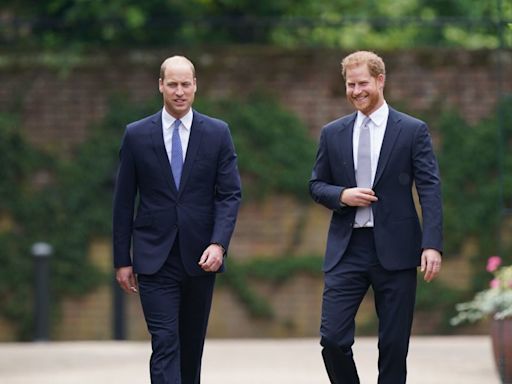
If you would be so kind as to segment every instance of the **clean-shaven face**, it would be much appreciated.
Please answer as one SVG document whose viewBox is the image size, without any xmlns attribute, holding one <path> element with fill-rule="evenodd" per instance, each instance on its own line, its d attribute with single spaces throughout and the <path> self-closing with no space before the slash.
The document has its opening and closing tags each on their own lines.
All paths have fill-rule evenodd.
<svg viewBox="0 0 512 384">
<path fill-rule="evenodd" d="M 187 62 L 180 60 L 175 60 L 166 65 L 164 78 L 159 78 L 159 89 L 163 96 L 164 106 L 167 112 L 177 119 L 182 118 L 190 109 L 193 103 L 195 97 L 195 93 L 197 89 L 196 82 L 192 69 Z"/>
</svg>

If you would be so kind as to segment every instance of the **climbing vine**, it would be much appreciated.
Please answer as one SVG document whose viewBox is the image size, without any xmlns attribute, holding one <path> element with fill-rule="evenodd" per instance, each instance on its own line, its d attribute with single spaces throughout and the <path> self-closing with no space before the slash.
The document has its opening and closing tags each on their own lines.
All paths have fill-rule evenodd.
<svg viewBox="0 0 512 384">
<path fill-rule="evenodd" d="M 51 288 L 54 316 L 58 316 L 59 301 L 66 296 L 83 294 L 109 279 L 87 260 L 88 245 L 96 236 L 109 237 L 111 230 L 111 205 L 119 143 L 126 124 L 161 108 L 161 99 L 155 99 L 144 105 L 131 103 L 121 96 L 113 97 L 105 118 L 90 130 L 89 138 L 77 149 L 71 160 L 37 150 L 30 145 L 19 132 L 19 121 L 15 115 L 0 115 L 0 246 L 0 315 L 16 325 L 19 339 L 29 339 L 33 334 L 33 268 L 30 247 L 36 240 L 50 243 L 54 250 L 51 260 Z M 255 182 L 264 193 L 283 192 L 305 197 L 303 181 L 308 173 L 306 166 L 310 164 L 314 149 L 304 127 L 295 117 L 275 103 L 259 99 L 251 99 L 250 103 L 238 102 L 205 103 L 212 110 L 228 107 L 233 113 L 226 113 L 226 119 L 230 121 L 240 157 L 240 168 L 243 175 L 252 175 L 243 181 L 250 191 Z M 272 143 L 285 135 L 292 147 L 298 151 L 293 154 L 280 155 L 281 149 Z M 264 129 L 257 127 L 256 115 L 268 115 Z M 260 146 L 262 140 L 271 149 L 262 156 Z M 259 158 L 262 162 L 246 161 Z M 250 199 L 250 193 L 245 196 L 245 200 Z M 256 190 L 251 197 L 257 197 Z"/>
<path fill-rule="evenodd" d="M 0 258 L 0 315 L 15 325 L 19 339 L 30 339 L 33 327 L 33 268 L 30 247 L 34 242 L 44 240 L 52 245 L 51 275 L 54 316 L 58 316 L 58 303 L 64 297 L 87 293 L 110 278 L 101 273 L 87 258 L 88 245 L 95 236 L 110 237 L 111 205 L 119 143 L 125 124 L 160 109 L 161 99 L 155 99 L 143 105 L 130 102 L 124 97 L 113 97 L 105 118 L 89 130 L 90 135 L 70 159 L 36 149 L 27 142 L 19 132 L 20 121 L 16 114 L 0 114 Z M 427 119 L 441 139 L 438 154 L 443 182 L 446 249 L 448 255 L 459 252 L 467 238 L 474 238 L 478 246 L 473 258 L 474 263 L 479 265 L 495 250 L 496 232 L 500 225 L 497 200 L 500 193 L 496 149 L 499 139 L 505 147 L 505 153 L 509 153 L 512 134 L 512 99 L 508 97 L 500 102 L 498 113 L 472 126 L 451 110 L 439 113 L 435 119 Z M 307 182 L 313 161 L 316 144 L 300 121 L 267 95 L 255 94 L 243 100 L 203 100 L 198 103 L 198 109 L 222 118 L 230 123 L 238 154 L 244 189 L 244 202 L 277 193 L 292 195 L 300 199 L 307 199 Z M 274 312 L 264 297 L 257 296 L 249 281 L 260 279 L 278 284 L 297 273 L 320 273 L 322 256 L 298 256 L 291 250 L 289 255 L 275 259 L 262 258 L 244 263 L 236 263 L 236 255 L 232 255 L 227 273 L 219 281 L 232 289 L 255 317 L 272 318 Z M 504 201 L 512 201 L 512 158 L 504 156 Z M 439 290 L 419 288 L 419 307 L 435 308 Z M 448 302 L 443 302 L 441 310 L 446 312 L 461 295 L 455 291 Z M 502 138 L 498 137 L 496 128 L 500 120 L 504 129 Z M 476 272 L 475 287 L 484 283 Z"/>
<path fill-rule="evenodd" d="M 503 216 L 499 204 L 501 192 L 505 205 L 512 203 L 512 160 L 511 154 L 512 126 L 512 94 L 500 100 L 495 112 L 485 119 L 475 124 L 469 124 L 459 115 L 453 111 L 445 110 L 434 123 L 440 131 L 441 139 L 439 157 L 442 179 L 445 220 L 445 234 L 446 252 L 448 256 L 460 253 L 465 242 L 472 239 L 476 245 L 475 253 L 470 255 L 475 271 L 475 277 L 472 289 L 481 289 L 483 284 L 487 284 L 488 277 L 485 273 L 484 263 L 488 257 L 499 251 L 498 240 L 498 233 L 503 222 Z M 509 249 L 502 249 L 506 253 L 502 256 L 505 260 L 512 261 Z"/>
</svg>

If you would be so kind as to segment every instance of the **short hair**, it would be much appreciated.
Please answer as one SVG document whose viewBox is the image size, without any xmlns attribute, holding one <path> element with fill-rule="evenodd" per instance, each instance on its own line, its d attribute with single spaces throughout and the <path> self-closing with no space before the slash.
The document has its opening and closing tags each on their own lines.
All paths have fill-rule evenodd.
<svg viewBox="0 0 512 384">
<path fill-rule="evenodd" d="M 341 63 L 341 69 L 343 78 L 346 79 L 346 72 L 347 68 L 361 65 L 366 64 L 368 68 L 369 72 L 372 77 L 376 77 L 381 74 L 385 76 L 385 66 L 384 62 L 381 57 L 373 52 L 369 51 L 357 51 L 350 54 L 343 59 Z"/>
<path fill-rule="evenodd" d="M 169 62 L 173 62 L 174 61 L 178 62 L 180 61 L 186 63 L 190 66 L 194 78 L 196 77 L 195 68 L 192 62 L 187 58 L 183 56 L 180 56 L 177 55 L 169 57 L 162 62 L 160 69 L 160 79 L 164 80 L 165 76 L 165 71 Z"/>
</svg>

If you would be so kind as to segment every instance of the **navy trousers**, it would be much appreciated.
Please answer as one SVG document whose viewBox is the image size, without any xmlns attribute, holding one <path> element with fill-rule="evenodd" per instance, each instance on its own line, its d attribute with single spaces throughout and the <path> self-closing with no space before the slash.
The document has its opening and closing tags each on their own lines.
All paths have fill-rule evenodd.
<svg viewBox="0 0 512 384">
<path fill-rule="evenodd" d="M 406 363 L 415 302 L 416 284 L 416 269 L 397 271 L 387 271 L 380 264 L 377 258 L 372 228 L 355 229 L 345 255 L 335 268 L 325 274 L 325 283 L 322 306 L 321 335 L 322 354 L 327 373 L 332 384 L 360 384 L 352 350 L 355 334 L 355 317 L 362 300 L 371 285 L 374 292 L 375 306 L 379 322 L 378 339 L 379 356 L 378 365 L 379 373 L 378 384 L 406 384 Z"/>
<path fill-rule="evenodd" d="M 178 240 L 174 246 L 165 264 L 155 275 L 138 275 L 140 298 L 148 330 L 151 336 L 152 352 L 150 363 L 151 384 L 200 384 L 201 362 L 215 279 L 215 274 L 196 277 L 187 276 L 181 260 Z"/>
</svg>

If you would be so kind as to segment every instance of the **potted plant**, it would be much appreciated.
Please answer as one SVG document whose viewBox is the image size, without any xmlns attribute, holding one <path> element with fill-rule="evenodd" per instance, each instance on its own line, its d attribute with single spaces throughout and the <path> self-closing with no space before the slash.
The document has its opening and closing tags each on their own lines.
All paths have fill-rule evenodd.
<svg viewBox="0 0 512 384">
<path fill-rule="evenodd" d="M 491 333 L 494 355 L 498 370 L 503 384 L 512 384 L 512 265 L 502 266 L 502 259 L 497 256 L 493 256 L 488 259 L 486 268 L 488 272 L 492 273 L 493 277 L 487 289 L 477 292 L 472 300 L 468 302 L 460 303 L 456 305 L 457 315 L 451 319 L 451 325 L 457 325 L 464 322 L 474 322 L 486 317 L 491 316 Z"/>
</svg>

